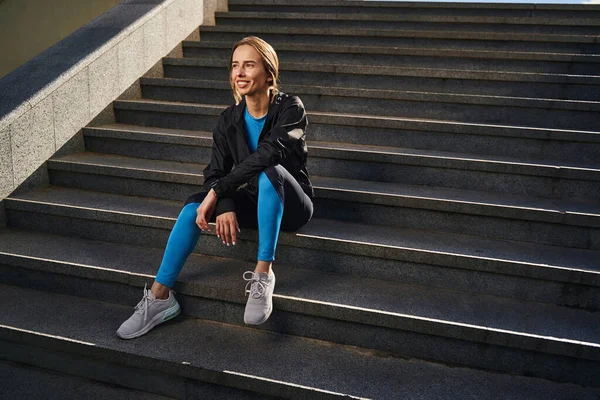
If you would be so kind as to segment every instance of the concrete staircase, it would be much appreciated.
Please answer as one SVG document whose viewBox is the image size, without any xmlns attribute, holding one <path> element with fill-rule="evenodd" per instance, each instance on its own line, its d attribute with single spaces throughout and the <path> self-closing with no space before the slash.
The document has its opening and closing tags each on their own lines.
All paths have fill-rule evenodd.
<svg viewBox="0 0 600 400">
<path fill-rule="evenodd" d="M 217 26 L 201 28 L 201 42 L 183 42 L 184 58 L 164 58 L 164 78 L 141 78 L 142 99 L 114 102 L 115 123 L 84 128 L 85 151 L 51 158 L 47 164 L 51 185 L 15 193 L 5 201 L 8 226 L 0 231 L 0 358 L 10 361 L 0 371 L 19 371 L 17 383 L 31 379 L 24 365 L 69 375 L 63 390 L 72 390 L 74 375 L 98 389 L 99 381 L 137 397 L 141 391 L 158 398 L 335 398 L 344 396 L 384 399 L 416 398 L 597 399 L 600 395 L 600 90 L 600 8 L 577 6 L 264 0 L 229 0 L 229 13 L 217 13 Z M 186 196 L 202 185 L 202 169 L 209 158 L 213 127 L 221 110 L 232 101 L 225 68 L 233 41 L 253 33 L 271 42 L 280 55 L 282 90 L 301 96 L 308 111 L 309 168 L 316 188 L 315 218 L 297 234 L 281 233 L 276 266 L 278 281 L 271 320 L 259 329 L 243 326 L 244 299 L 242 273 L 254 265 L 257 232 L 243 231 L 235 249 L 222 246 L 212 234 L 204 234 L 175 286 L 184 314 L 135 341 L 122 341 L 114 335 L 156 273 L 167 237 Z"/>
</svg>

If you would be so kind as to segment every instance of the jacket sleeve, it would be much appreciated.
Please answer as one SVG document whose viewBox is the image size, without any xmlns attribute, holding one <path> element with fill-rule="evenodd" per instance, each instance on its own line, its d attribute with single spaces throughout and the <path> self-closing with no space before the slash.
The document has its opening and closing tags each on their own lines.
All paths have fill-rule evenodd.
<svg viewBox="0 0 600 400">
<path fill-rule="evenodd" d="M 225 118 L 223 112 L 220 117 L 216 127 L 213 130 L 213 143 L 211 155 L 211 160 L 203 172 L 204 178 L 203 191 L 209 192 L 214 184 L 227 175 L 231 170 L 233 166 L 233 159 L 230 152 L 224 132 Z M 235 209 L 233 200 L 226 195 L 220 195 L 217 202 L 215 213 L 217 216 L 226 212 L 233 211 Z"/>
<path fill-rule="evenodd" d="M 247 182 L 268 167 L 276 164 L 289 155 L 297 144 L 300 139 L 304 137 L 307 120 L 304 107 L 299 97 L 293 96 L 284 100 L 277 120 L 264 139 L 259 143 L 257 150 L 225 176 L 217 181 L 214 187 L 219 197 L 227 197 L 240 186 Z"/>
</svg>

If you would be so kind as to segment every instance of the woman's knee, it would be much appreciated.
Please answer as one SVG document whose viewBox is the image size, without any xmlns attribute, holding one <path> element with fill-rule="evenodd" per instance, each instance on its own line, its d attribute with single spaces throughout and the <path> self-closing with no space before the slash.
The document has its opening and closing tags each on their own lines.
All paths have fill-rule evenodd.
<svg viewBox="0 0 600 400">
<path fill-rule="evenodd" d="M 267 168 L 259 174 L 258 181 L 259 192 L 270 191 L 274 189 L 277 194 L 282 202 L 284 201 L 284 193 L 285 175 L 290 173 L 284 168 L 280 165 L 275 165 Z"/>
<path fill-rule="evenodd" d="M 278 164 L 279 165 L 274 165 L 267 168 L 260 174 L 268 179 L 272 186 L 276 188 L 280 186 L 283 187 L 286 177 L 289 173 L 284 167 Z M 263 180 L 264 182 L 264 177 Z"/>
<path fill-rule="evenodd" d="M 198 208 L 200 204 L 198 203 L 189 203 L 183 207 L 179 215 L 178 220 L 178 221 L 181 220 L 187 222 L 192 221 L 195 225 L 195 223 L 197 216 L 197 208 Z"/>
</svg>

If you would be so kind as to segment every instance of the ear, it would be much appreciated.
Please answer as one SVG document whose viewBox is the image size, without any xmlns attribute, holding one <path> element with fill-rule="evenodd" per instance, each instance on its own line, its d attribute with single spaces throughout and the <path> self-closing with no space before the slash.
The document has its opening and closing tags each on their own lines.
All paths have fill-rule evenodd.
<svg viewBox="0 0 600 400">
<path fill-rule="evenodd" d="M 267 82 L 272 82 L 273 80 L 271 76 L 270 76 L 267 78 Z"/>
</svg>

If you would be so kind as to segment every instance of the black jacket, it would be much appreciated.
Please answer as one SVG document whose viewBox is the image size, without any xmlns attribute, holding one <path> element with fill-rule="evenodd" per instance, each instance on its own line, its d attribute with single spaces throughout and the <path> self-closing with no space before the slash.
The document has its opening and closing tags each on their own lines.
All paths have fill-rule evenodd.
<svg viewBox="0 0 600 400">
<path fill-rule="evenodd" d="M 213 146 L 210 164 L 204 170 L 204 191 L 214 189 L 218 197 L 215 215 L 234 210 L 234 203 L 230 197 L 234 191 L 243 186 L 253 199 L 257 199 L 258 174 L 269 166 L 280 164 L 294 177 L 308 196 L 312 199 L 314 194 L 306 166 L 308 152 L 305 137 L 305 129 L 308 123 L 303 104 L 297 96 L 279 93 L 270 105 L 264 127 L 260 135 L 257 150 L 251 154 L 246 141 L 243 113 L 246 105 L 245 98 L 237 105 L 232 105 L 222 112 L 217 125 L 213 131 Z"/>
</svg>

